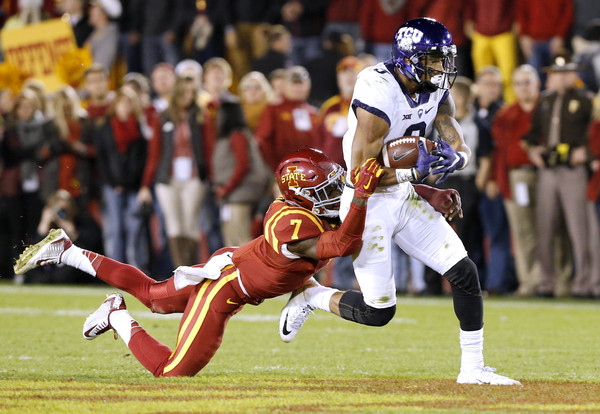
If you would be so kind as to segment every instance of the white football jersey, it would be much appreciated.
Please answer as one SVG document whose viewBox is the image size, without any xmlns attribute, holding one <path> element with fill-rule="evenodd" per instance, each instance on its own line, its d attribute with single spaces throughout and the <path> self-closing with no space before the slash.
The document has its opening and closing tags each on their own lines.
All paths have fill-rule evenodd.
<svg viewBox="0 0 600 414">
<path fill-rule="evenodd" d="M 448 97 L 448 91 L 441 90 L 431 93 L 417 93 L 414 99 L 410 97 L 406 89 L 395 73 L 393 61 L 386 61 L 362 70 L 359 74 L 356 82 L 352 99 L 351 110 L 348 114 L 348 130 L 343 137 L 343 150 L 344 160 L 350 171 L 352 146 L 357 125 L 356 108 L 360 107 L 385 120 L 390 126 L 382 144 L 386 144 L 390 140 L 404 136 L 412 136 L 428 137 L 431 133 L 439 105 Z"/>
</svg>

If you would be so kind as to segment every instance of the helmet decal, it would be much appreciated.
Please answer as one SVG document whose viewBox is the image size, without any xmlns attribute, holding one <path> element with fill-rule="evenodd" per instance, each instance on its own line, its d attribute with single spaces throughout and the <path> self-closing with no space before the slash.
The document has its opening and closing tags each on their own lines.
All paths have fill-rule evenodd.
<svg viewBox="0 0 600 414">
<path fill-rule="evenodd" d="M 413 44 L 420 42 L 424 35 L 422 31 L 418 29 L 411 27 L 402 27 L 398 30 L 397 39 L 399 49 L 409 50 L 413 48 Z"/>
<path fill-rule="evenodd" d="M 297 166 L 287 166 L 287 173 L 281 176 L 282 183 L 283 182 L 288 182 L 288 186 L 291 187 L 298 187 L 298 180 L 305 180 L 305 174 L 299 173 L 296 172 L 297 168 Z"/>
</svg>

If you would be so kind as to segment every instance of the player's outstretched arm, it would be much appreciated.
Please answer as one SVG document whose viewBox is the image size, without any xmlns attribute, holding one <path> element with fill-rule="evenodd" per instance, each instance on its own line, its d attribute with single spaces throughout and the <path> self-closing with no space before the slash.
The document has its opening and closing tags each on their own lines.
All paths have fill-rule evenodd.
<svg viewBox="0 0 600 414">
<path fill-rule="evenodd" d="M 367 200 L 374 192 L 384 172 L 376 159 L 370 158 L 360 168 L 356 168 L 351 172 L 351 177 L 355 190 L 349 212 L 341 226 L 336 230 L 323 232 L 319 237 L 303 240 L 293 243 L 288 243 L 287 247 L 289 251 L 301 256 L 320 260 L 349 255 L 358 252 L 361 246 L 366 214 Z"/>
</svg>

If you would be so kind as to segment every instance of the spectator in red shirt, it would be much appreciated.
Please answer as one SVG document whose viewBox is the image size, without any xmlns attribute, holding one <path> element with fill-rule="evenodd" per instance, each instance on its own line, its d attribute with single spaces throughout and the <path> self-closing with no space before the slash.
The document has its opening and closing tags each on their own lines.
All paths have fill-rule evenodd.
<svg viewBox="0 0 600 414">
<path fill-rule="evenodd" d="M 513 88 L 517 98 L 516 102 L 503 108 L 497 113 L 492 126 L 492 135 L 495 145 L 493 156 L 493 180 L 487 185 L 496 185 L 503 198 L 509 223 L 519 287 L 517 292 L 518 296 L 531 296 L 535 294 L 540 275 L 540 265 L 536 250 L 537 241 L 536 236 L 535 201 L 537 172 L 521 143 L 521 137 L 530 130 L 533 111 L 539 98 L 540 82 L 536 69 L 529 65 L 524 65 L 517 68 L 513 75 Z"/>
<path fill-rule="evenodd" d="M 298 66 L 288 69 L 284 89 L 283 102 L 267 106 L 262 115 L 255 134 L 264 160 L 273 172 L 280 160 L 286 155 L 298 149 L 312 147 L 318 144 L 318 125 L 316 109 L 306 102 L 311 88 L 311 82 L 308 72 L 303 67 Z"/>
<path fill-rule="evenodd" d="M 513 27 L 515 23 L 515 0 L 469 0 L 465 9 L 467 13 L 464 33 L 472 39 L 472 56 L 475 74 L 479 73 L 484 67 L 492 65 L 496 66 L 501 70 L 504 87 L 504 101 L 511 104 L 514 100 L 514 93 L 510 87 L 512 74 L 517 65 L 518 52 L 516 42 L 516 35 Z"/>
<path fill-rule="evenodd" d="M 542 2 L 538 0 L 521 0 L 516 3 L 516 17 L 519 28 L 519 41 L 524 55 L 528 63 L 535 67 L 538 73 L 542 74 L 542 68 L 548 65 L 551 61 L 551 57 L 562 51 L 565 47 L 565 39 L 569 33 L 573 22 L 573 0 L 548 0 Z"/>
</svg>

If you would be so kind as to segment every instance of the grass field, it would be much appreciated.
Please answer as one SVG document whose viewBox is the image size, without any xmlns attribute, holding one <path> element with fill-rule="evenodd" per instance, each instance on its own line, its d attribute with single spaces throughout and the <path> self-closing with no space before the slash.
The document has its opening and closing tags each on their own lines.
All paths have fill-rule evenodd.
<svg viewBox="0 0 600 414">
<path fill-rule="evenodd" d="M 286 412 L 326 412 L 393 413 L 397 412 L 462 413 L 485 411 L 518 413 L 529 412 L 600 413 L 600 303 L 592 301 L 485 299 L 485 364 L 499 368 L 499 373 L 521 380 L 524 387 L 459 386 L 454 383 L 459 367 L 458 325 L 453 313 L 451 298 L 399 298 L 396 318 L 383 329 L 358 326 L 321 312 L 312 316 L 294 341 L 288 345 L 280 341 L 277 331 L 278 316 L 286 298 L 269 300 L 259 307 L 248 306 L 230 321 L 222 346 L 208 366 L 195 378 L 155 379 L 132 357 L 121 340 L 115 341 L 110 333 L 94 341 L 87 341 L 80 335 L 83 321 L 113 289 L 104 287 L 15 286 L 0 283 L 0 413 L 54 412 L 77 413 L 217 412 L 240 413 Z M 154 336 L 169 346 L 174 344 L 180 316 L 153 315 L 132 297 L 126 294 L 126 301 L 133 316 Z"/>
</svg>

